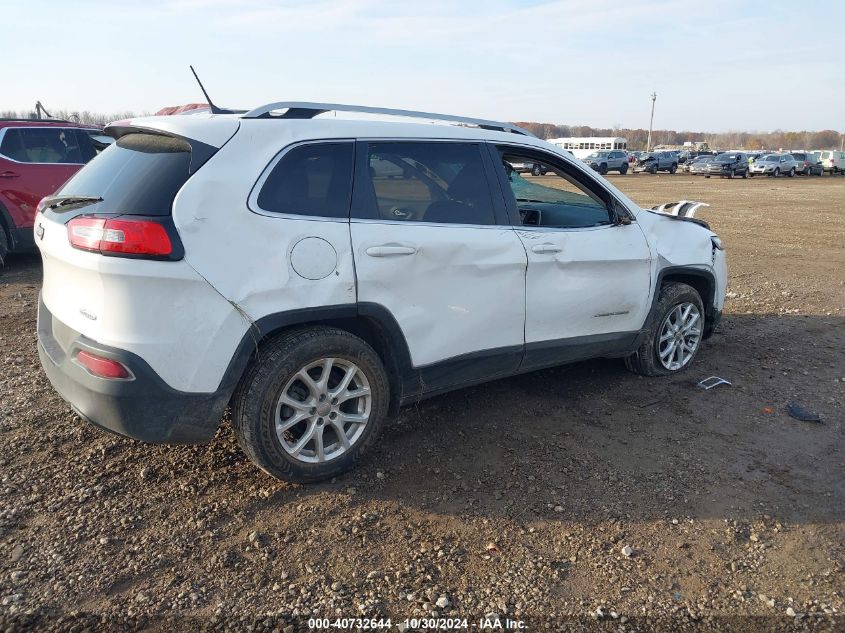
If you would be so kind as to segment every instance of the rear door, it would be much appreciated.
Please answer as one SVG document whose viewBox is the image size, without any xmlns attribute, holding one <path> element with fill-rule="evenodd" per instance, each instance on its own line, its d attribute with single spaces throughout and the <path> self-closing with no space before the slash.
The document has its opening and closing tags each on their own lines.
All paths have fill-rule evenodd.
<svg viewBox="0 0 845 633">
<path fill-rule="evenodd" d="M 517 232 L 527 251 L 528 267 L 526 278 L 526 350 L 523 368 L 541 367 L 579 358 L 610 354 L 630 346 L 646 319 L 651 284 L 649 248 L 645 237 L 633 218 L 595 178 L 554 155 L 524 148 L 500 145 L 498 149 L 502 167 L 500 176 Z M 515 173 L 510 164 L 528 158 L 540 163 L 549 170 L 547 176 L 536 178 Z"/>
<path fill-rule="evenodd" d="M 32 227 L 37 205 L 40 199 L 54 192 L 86 163 L 96 155 L 96 151 L 87 133 L 82 129 L 47 126 L 11 127 L 0 130 L 0 201 L 10 214 L 16 226 L 20 228 Z"/>
<path fill-rule="evenodd" d="M 359 304 L 378 304 L 393 314 L 407 341 L 412 363 L 418 371 L 422 391 L 431 391 L 514 372 L 521 359 L 524 341 L 526 253 L 507 216 L 485 145 L 471 142 L 391 141 L 376 140 L 358 143 L 351 225 Z M 491 194 L 491 184 L 496 187 L 496 196 Z"/>
</svg>

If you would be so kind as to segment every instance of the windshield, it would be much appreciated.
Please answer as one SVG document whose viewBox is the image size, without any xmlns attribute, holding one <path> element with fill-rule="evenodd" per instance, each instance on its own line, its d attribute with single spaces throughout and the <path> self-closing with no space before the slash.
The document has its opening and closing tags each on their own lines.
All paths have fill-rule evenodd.
<svg viewBox="0 0 845 633">
<path fill-rule="evenodd" d="M 767 155 L 760 159 L 758 159 L 762 162 L 777 162 L 779 161 L 779 157 L 774 155 Z"/>
<path fill-rule="evenodd" d="M 589 158 L 600 158 L 605 157 L 609 155 L 609 152 L 605 151 L 599 151 L 591 153 L 588 157 Z"/>
<path fill-rule="evenodd" d="M 737 159 L 735 154 L 722 154 L 716 158 L 717 163 L 718 162 L 722 162 L 726 163 L 728 162 L 732 162 Z"/>
</svg>

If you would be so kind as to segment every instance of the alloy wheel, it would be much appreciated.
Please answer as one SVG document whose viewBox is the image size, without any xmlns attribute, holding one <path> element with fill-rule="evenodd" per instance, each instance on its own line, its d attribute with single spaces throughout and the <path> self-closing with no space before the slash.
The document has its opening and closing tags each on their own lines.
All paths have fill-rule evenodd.
<svg viewBox="0 0 845 633">
<path fill-rule="evenodd" d="M 664 367 L 671 371 L 680 370 L 688 364 L 697 350 L 701 340 L 701 314 L 698 307 L 690 302 L 685 302 L 674 307 L 665 318 L 660 328 L 657 343 L 659 360 Z"/>
<path fill-rule="evenodd" d="M 353 362 L 338 358 L 324 358 L 306 365 L 296 372 L 283 388 L 276 404 L 275 431 L 283 449 L 297 460 L 308 463 L 323 463 L 335 459 L 348 452 L 360 438 L 370 417 L 372 401 L 369 381 L 363 371 Z"/>
</svg>

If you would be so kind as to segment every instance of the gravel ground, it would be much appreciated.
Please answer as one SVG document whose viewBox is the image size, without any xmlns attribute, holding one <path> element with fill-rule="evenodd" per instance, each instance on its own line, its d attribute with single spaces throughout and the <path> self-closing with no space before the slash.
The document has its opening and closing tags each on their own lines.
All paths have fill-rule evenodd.
<svg viewBox="0 0 845 633">
<path fill-rule="evenodd" d="M 530 630 L 845 630 L 845 497 L 843 439 L 845 404 L 845 178 L 723 180 L 631 174 L 610 179 L 643 205 L 692 197 L 713 205 L 699 214 L 722 236 L 730 255 L 730 290 L 724 322 L 688 373 L 667 379 L 645 379 L 628 374 L 619 360 L 600 360 L 551 369 L 448 394 L 405 409 L 367 460 L 355 471 L 330 483 L 302 487 L 277 482 L 246 462 L 226 422 L 208 447 L 149 446 L 100 432 L 78 419 L 43 378 L 35 349 L 35 316 L 41 264 L 36 256 L 14 256 L 0 273 L 0 631 L 203 630 L 305 630 L 310 617 L 391 617 L 393 631 L 406 617 L 464 617 L 473 629 L 486 614 L 523 621 Z M 823 416 L 821 425 L 793 420 L 784 409 L 793 399 Z M 694 383 L 715 373 L 734 383 L 704 392 Z"/>
</svg>

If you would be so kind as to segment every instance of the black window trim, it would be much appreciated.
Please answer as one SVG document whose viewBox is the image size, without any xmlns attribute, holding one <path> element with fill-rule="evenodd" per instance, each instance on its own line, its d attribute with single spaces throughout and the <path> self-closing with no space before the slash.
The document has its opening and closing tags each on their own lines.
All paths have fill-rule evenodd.
<svg viewBox="0 0 845 633">
<path fill-rule="evenodd" d="M 563 157 L 534 146 L 495 141 L 489 141 L 488 145 L 490 149 L 491 157 L 495 161 L 497 177 L 505 199 L 512 226 L 521 230 L 544 231 L 574 231 L 599 230 L 616 226 L 624 221 L 625 224 L 636 222 L 636 217 L 621 200 L 584 169 L 577 165 L 571 164 Z M 501 165 L 500 152 L 503 148 L 507 154 L 510 150 L 528 158 L 544 160 L 562 171 L 602 200 L 610 213 L 611 222 L 605 225 L 586 227 L 562 227 L 525 225 L 521 223 L 519 212 L 511 195 L 507 195 L 503 192 L 510 192 L 510 187 L 505 170 Z"/>
<path fill-rule="evenodd" d="M 2 146 L 3 141 L 8 130 L 43 129 L 77 130 L 86 131 L 96 131 L 96 128 L 90 128 L 61 125 L 43 125 L 39 126 L 35 125 L 28 125 L 26 126 L 8 126 L 0 129 L 0 146 Z M 58 165 L 83 166 L 88 163 L 82 163 L 70 162 L 66 163 L 18 161 L 0 152 L 0 157 L 13 163 L 21 165 Z"/>
<path fill-rule="evenodd" d="M 368 137 L 358 139 L 355 160 L 351 221 L 357 223 L 368 223 L 402 225 L 408 226 L 417 225 L 463 228 L 494 229 L 512 226 L 506 207 L 505 198 L 497 187 L 498 179 L 493 162 L 487 149 L 488 143 L 483 139 L 404 137 L 394 137 L 384 138 Z M 399 220 L 390 220 L 375 216 L 374 211 L 377 207 L 370 187 L 360 186 L 369 180 L 369 171 L 368 160 L 370 143 L 459 143 L 477 146 L 481 158 L 493 209 L 493 222 L 489 224 L 468 224 Z"/>
<path fill-rule="evenodd" d="M 250 212 L 260 216 L 282 219 L 289 219 L 306 220 L 322 222 L 333 222 L 350 223 L 350 206 L 354 196 L 354 178 L 356 159 L 356 139 L 347 137 L 345 138 L 327 138 L 300 140 L 285 146 L 272 158 L 261 172 L 250 190 L 247 199 L 247 207 Z M 282 213 L 264 209 L 258 205 L 258 198 L 263 186 L 277 164 L 290 152 L 302 146 L 312 145 L 339 144 L 348 143 L 352 145 L 353 157 L 353 167 L 350 177 L 352 188 L 352 193 L 349 197 L 345 216 L 325 216 L 304 214 Z"/>
</svg>

